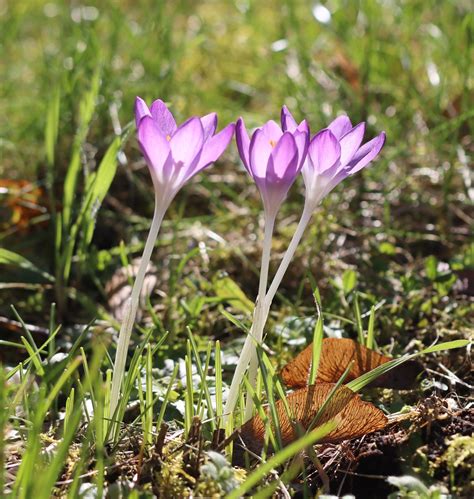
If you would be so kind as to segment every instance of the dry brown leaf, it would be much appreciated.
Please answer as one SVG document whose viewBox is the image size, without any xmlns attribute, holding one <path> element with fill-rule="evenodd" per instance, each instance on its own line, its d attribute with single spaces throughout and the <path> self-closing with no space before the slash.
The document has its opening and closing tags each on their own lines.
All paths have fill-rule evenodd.
<svg viewBox="0 0 474 499">
<path fill-rule="evenodd" d="M 336 383 L 352 360 L 354 362 L 344 382 L 352 381 L 363 374 L 393 359 L 392 358 L 378 353 L 350 339 L 325 338 L 322 343 L 320 362 L 316 379 L 316 383 Z M 372 382 L 369 386 L 399 389 L 410 389 L 423 368 L 417 361 L 407 361 L 402 365 L 387 372 Z M 299 388 L 307 386 L 312 362 L 312 344 L 311 344 L 281 370 L 282 379 L 287 386 L 294 388 Z"/>
<path fill-rule="evenodd" d="M 384 428 L 388 421 L 384 413 L 370 403 L 362 401 L 359 396 L 347 387 L 341 386 L 335 393 L 317 422 L 315 428 L 335 418 L 339 425 L 317 443 L 336 443 L 343 440 L 355 438 Z M 291 420 L 288 416 L 283 401 L 276 401 L 276 409 L 280 425 L 283 445 L 287 445 L 298 438 L 298 427 L 307 431 L 312 424 L 317 413 L 327 399 L 336 384 L 330 383 L 322 383 L 297 390 L 287 396 L 287 402 L 291 412 Z M 240 428 L 240 442 L 236 442 L 233 459 L 233 464 L 243 463 L 244 450 L 249 450 L 256 454 L 260 453 L 264 444 L 265 422 L 258 414 Z M 270 418 L 269 408 L 265 411 Z"/>
</svg>

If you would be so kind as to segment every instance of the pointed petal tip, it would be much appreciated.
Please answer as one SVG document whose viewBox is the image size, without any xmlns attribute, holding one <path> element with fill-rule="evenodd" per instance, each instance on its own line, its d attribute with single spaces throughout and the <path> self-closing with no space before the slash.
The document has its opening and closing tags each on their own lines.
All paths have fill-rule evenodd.
<svg viewBox="0 0 474 499">
<path fill-rule="evenodd" d="M 145 116 L 150 116 L 151 114 L 149 109 L 146 103 L 141 97 L 137 96 L 136 96 L 134 104 L 134 109 L 136 126 L 138 129 L 141 119 Z"/>
<path fill-rule="evenodd" d="M 354 157 L 349 164 L 347 170 L 348 174 L 352 175 L 356 173 L 362 169 L 370 164 L 378 155 L 385 144 L 386 136 L 385 132 L 381 132 L 379 135 L 372 139 L 361 147 L 357 152 Z"/>
<path fill-rule="evenodd" d="M 209 140 L 215 133 L 216 129 L 217 129 L 218 119 L 217 113 L 213 112 L 200 118 L 204 130 L 205 140 Z"/>
<path fill-rule="evenodd" d="M 296 121 L 286 105 L 283 105 L 281 109 L 280 117 L 281 125 L 282 130 L 285 131 L 290 130 L 288 131 L 294 132 L 297 128 L 298 126 Z"/>
<path fill-rule="evenodd" d="M 340 115 L 333 120 L 327 127 L 331 130 L 338 140 L 353 128 L 351 121 L 347 115 Z"/>
<path fill-rule="evenodd" d="M 190 177 L 215 162 L 223 153 L 232 139 L 235 128 L 235 123 L 230 123 L 219 132 L 204 143 L 198 165 L 191 173 Z"/>
<path fill-rule="evenodd" d="M 240 157 L 246 169 L 250 172 L 249 162 L 250 148 L 250 139 L 247 131 L 245 125 L 243 118 L 239 117 L 234 127 L 237 147 Z"/>
</svg>

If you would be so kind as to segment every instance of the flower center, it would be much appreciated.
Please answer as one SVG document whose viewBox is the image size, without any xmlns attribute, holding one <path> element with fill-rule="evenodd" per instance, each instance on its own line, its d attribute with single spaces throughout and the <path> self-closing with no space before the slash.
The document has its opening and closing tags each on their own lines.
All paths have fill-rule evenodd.
<svg viewBox="0 0 474 499">
<path fill-rule="evenodd" d="M 276 145 L 276 141 L 272 140 L 269 141 L 269 142 L 273 149 Z"/>
<path fill-rule="evenodd" d="M 172 139 L 171 138 L 170 134 L 168 134 L 166 135 L 166 139 L 168 142 Z"/>
</svg>

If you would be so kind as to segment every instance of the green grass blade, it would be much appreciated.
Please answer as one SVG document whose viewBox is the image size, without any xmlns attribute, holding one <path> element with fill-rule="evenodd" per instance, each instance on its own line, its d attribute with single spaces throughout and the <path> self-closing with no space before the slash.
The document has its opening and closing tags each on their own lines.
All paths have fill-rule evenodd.
<svg viewBox="0 0 474 499">
<path fill-rule="evenodd" d="M 201 389 L 204 393 L 206 399 L 208 418 L 209 416 L 210 420 L 212 431 L 214 431 L 216 427 L 215 420 L 215 416 L 210 393 L 209 388 L 207 383 L 206 374 L 208 372 L 211 354 L 211 344 L 208 345 L 206 360 L 206 364 L 204 370 L 199 356 L 199 355 L 196 343 L 190 328 L 187 328 L 188 336 L 191 345 L 193 354 L 195 359 L 196 365 L 201 381 Z M 200 394 L 198 401 L 198 408 L 202 397 Z"/>
<path fill-rule="evenodd" d="M 54 282 L 54 277 L 50 274 L 41 269 L 31 262 L 31 261 L 17 253 L 8 250 L 4 248 L 0 248 L 0 265 L 6 265 L 20 268 L 31 272 L 41 277 L 48 282 Z"/>
<path fill-rule="evenodd" d="M 311 385 L 316 382 L 317 374 L 319 366 L 321 354 L 323 338 L 323 322 L 322 315 L 319 315 L 318 320 L 314 329 L 313 338 L 313 342 L 312 359 L 309 379 L 308 384 Z"/>
<path fill-rule="evenodd" d="M 61 90 L 60 85 L 57 85 L 53 92 L 53 94 L 48 105 L 46 116 L 45 137 L 44 139 L 45 143 L 45 152 L 49 169 L 54 165 L 55 159 L 55 149 L 58 136 L 59 124 L 60 110 Z"/>
<path fill-rule="evenodd" d="M 81 164 L 81 150 L 83 143 L 87 136 L 88 130 L 94 113 L 96 101 L 99 93 L 100 85 L 100 75 L 101 71 L 99 66 L 97 66 L 91 79 L 91 83 L 90 87 L 82 97 L 79 103 L 79 124 L 73 146 L 73 151 L 71 161 L 68 168 L 64 184 L 63 205 L 63 232 L 67 232 L 71 220 L 74 197 L 76 190 L 76 186 Z"/>
<path fill-rule="evenodd" d="M 346 386 L 355 392 L 359 391 L 373 381 L 379 376 L 402 364 L 407 361 L 429 353 L 431 353 L 453 349 L 462 348 L 470 344 L 470 340 L 453 340 L 455 341 L 446 342 L 431 346 L 416 353 L 403 356 L 397 359 L 394 359 L 362 375 L 356 379 L 348 383 Z"/>
<path fill-rule="evenodd" d="M 337 427 L 336 421 L 330 421 L 292 443 L 278 452 L 267 461 L 261 465 L 253 472 L 246 479 L 241 485 L 228 494 L 227 499 L 238 499 L 248 492 L 262 480 L 270 472 L 288 460 L 303 449 L 314 444 Z"/>
<path fill-rule="evenodd" d="M 367 334 L 366 343 L 367 348 L 373 349 L 374 347 L 374 336 L 375 314 L 375 308 L 373 305 L 371 308 L 369 319 Z"/>
<path fill-rule="evenodd" d="M 223 395 L 222 371 L 221 356 L 220 342 L 218 339 L 215 343 L 215 396 L 216 410 L 215 414 L 216 418 L 216 427 L 221 429 L 221 425 L 223 408 L 222 393 Z"/>
<path fill-rule="evenodd" d="M 356 325 L 357 329 L 358 341 L 361 345 L 365 344 L 364 337 L 364 333 L 363 328 L 360 308 L 359 301 L 359 296 L 357 292 L 354 295 L 354 312 Z"/>
</svg>

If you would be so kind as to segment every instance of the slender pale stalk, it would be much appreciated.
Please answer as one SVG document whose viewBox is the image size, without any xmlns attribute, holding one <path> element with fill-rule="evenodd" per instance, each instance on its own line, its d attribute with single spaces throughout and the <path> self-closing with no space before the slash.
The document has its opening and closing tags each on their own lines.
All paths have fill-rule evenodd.
<svg viewBox="0 0 474 499">
<path fill-rule="evenodd" d="M 142 288 L 146 272 L 163 218 L 169 203 L 164 203 L 163 198 L 159 199 L 157 194 L 155 197 L 155 208 L 152 222 L 146 242 L 138 271 L 132 290 L 131 296 L 128 301 L 124 318 L 121 326 L 114 365 L 110 404 L 110 417 L 113 417 L 118 404 L 121 386 L 124 375 L 129 343 L 138 308 Z"/>
<path fill-rule="evenodd" d="M 257 300 L 254 312 L 254 319 L 250 330 L 239 358 L 234 374 L 224 410 L 224 421 L 227 421 L 227 417 L 234 409 L 237 401 L 240 385 L 248 365 L 251 359 L 255 359 L 255 369 L 257 360 L 256 353 L 256 343 L 260 343 L 262 339 L 252 335 L 255 327 L 263 313 L 268 277 L 272 238 L 276 215 L 276 214 L 265 214 L 265 223 L 261 265 Z"/>
<path fill-rule="evenodd" d="M 255 341 L 254 346 L 249 363 L 249 382 L 254 390 L 256 386 L 258 362 L 257 351 L 257 347 L 261 344 L 263 336 L 263 327 L 259 327 L 263 317 L 266 292 L 267 288 L 272 238 L 274 228 L 276 213 L 275 215 L 265 216 L 265 224 L 260 275 L 258 295 L 254 319 L 253 330 L 258 333 L 253 335 Z M 248 413 L 252 414 L 253 408 L 253 401 L 251 396 L 247 393 L 246 407 L 245 411 L 246 419 Z"/>
<path fill-rule="evenodd" d="M 274 298 L 284 276 L 292 260 L 301 239 L 314 211 L 314 202 L 305 202 L 305 203 L 301 217 L 295 232 L 275 275 L 265 297 L 265 303 L 261 325 L 262 329 L 265 326 L 269 311 Z M 256 337 L 259 333 L 255 331 Z"/>
<path fill-rule="evenodd" d="M 260 318 L 258 322 L 258 330 L 256 329 L 257 321 L 254 322 L 245 342 L 233 377 L 224 412 L 226 418 L 232 413 L 237 402 L 239 387 L 245 372 L 257 338 L 262 338 L 264 329 L 269 312 L 271 304 L 281 282 L 301 239 L 314 211 L 314 203 L 305 202 L 304 208 L 299 223 L 287 250 L 281 262 L 263 302 L 263 305 Z M 248 404 L 246 410 L 246 419 L 249 415 Z"/>
<path fill-rule="evenodd" d="M 255 348 L 253 334 L 253 325 L 248 334 L 238 360 L 227 398 L 223 413 L 224 419 L 224 425 L 226 425 L 233 412 L 238 399 L 240 385 L 248 365 L 250 357 L 252 353 L 252 349 Z"/>
</svg>

